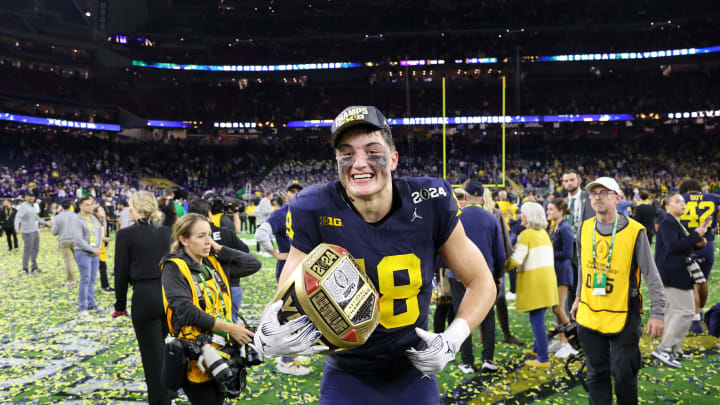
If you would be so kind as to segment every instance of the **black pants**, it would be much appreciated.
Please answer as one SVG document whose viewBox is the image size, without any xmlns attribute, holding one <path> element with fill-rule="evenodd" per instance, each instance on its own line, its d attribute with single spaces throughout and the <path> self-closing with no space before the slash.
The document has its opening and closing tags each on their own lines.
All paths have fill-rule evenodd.
<svg viewBox="0 0 720 405">
<path fill-rule="evenodd" d="M 248 217 L 249 225 L 249 232 L 252 234 L 254 234 L 256 230 L 256 217 L 252 216 L 250 216 Z"/>
<path fill-rule="evenodd" d="M 248 220 L 247 216 L 242 215 L 240 218 L 241 232 L 244 232 L 248 230 Z"/>
<path fill-rule="evenodd" d="M 101 283 L 101 287 L 104 289 L 108 289 L 110 286 L 108 279 L 107 272 L 107 262 L 105 261 L 100 261 L 99 264 L 99 270 Z"/>
<path fill-rule="evenodd" d="M 482 342 L 483 346 L 482 355 L 483 360 L 493 360 L 495 344 L 495 316 L 493 307 L 481 324 L 480 328 L 482 335 Z M 453 278 L 450 278 L 452 304 L 455 314 L 457 312 L 466 290 L 462 283 Z M 463 364 L 474 365 L 474 357 L 472 343 L 472 333 L 462 344 L 460 349 L 462 362 Z"/>
<path fill-rule="evenodd" d="M 9 251 L 13 249 L 17 249 L 18 247 L 18 240 L 16 232 L 14 228 L 7 228 L 3 230 L 7 238 L 8 248 Z M 14 242 L 14 248 L 13 245 L 13 240 Z"/>
<path fill-rule="evenodd" d="M 191 383 L 187 381 L 182 386 L 183 390 L 192 404 L 207 405 L 222 405 L 224 402 L 224 395 L 220 390 L 214 381 L 211 381 L 199 384 Z"/>
<path fill-rule="evenodd" d="M 618 334 L 613 336 L 606 336 L 578 325 L 578 334 L 587 362 L 587 382 L 591 405 L 613 404 L 611 377 L 615 380 L 615 392 L 618 405 L 638 404 L 637 377 L 641 364 L 639 342 L 641 335 L 641 318 L 638 300 L 634 300 L 624 329 Z"/>
<path fill-rule="evenodd" d="M 446 326 L 450 324 L 454 320 L 455 312 L 453 308 L 452 303 L 438 303 L 436 307 L 433 320 L 434 329 L 434 333 L 441 333 L 445 330 Z"/>
<path fill-rule="evenodd" d="M 170 403 L 170 398 L 162 383 L 161 371 L 164 355 L 164 340 L 168 332 L 166 322 L 165 323 L 160 279 L 135 281 L 133 285 L 134 291 L 131 307 L 133 327 L 137 338 L 143 365 L 148 392 L 148 398 L 149 404 L 161 404 L 165 405 Z"/>
</svg>

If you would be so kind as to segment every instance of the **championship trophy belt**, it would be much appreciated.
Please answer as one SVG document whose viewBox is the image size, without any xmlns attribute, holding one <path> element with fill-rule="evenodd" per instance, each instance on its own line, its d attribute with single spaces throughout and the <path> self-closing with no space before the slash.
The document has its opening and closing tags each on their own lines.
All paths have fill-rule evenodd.
<svg viewBox="0 0 720 405">
<path fill-rule="evenodd" d="M 322 335 L 319 342 L 331 348 L 323 354 L 339 352 L 361 346 L 366 342 L 379 323 L 379 295 L 363 268 L 359 265 L 346 249 L 336 245 L 321 243 L 311 251 L 280 289 L 272 302 L 282 300 L 284 303 L 277 316 L 281 324 L 306 314 Z"/>
</svg>

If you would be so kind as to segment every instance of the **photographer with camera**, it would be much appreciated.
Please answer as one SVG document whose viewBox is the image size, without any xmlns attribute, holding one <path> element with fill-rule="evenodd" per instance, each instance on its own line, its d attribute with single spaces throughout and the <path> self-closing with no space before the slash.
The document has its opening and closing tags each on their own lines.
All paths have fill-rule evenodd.
<svg viewBox="0 0 720 405">
<path fill-rule="evenodd" d="M 686 204 L 682 196 L 676 193 L 667 197 L 665 201 L 666 215 L 660 223 L 655 253 L 655 260 L 663 282 L 667 304 L 665 315 L 665 333 L 662 341 L 652 353 L 654 357 L 670 367 L 681 368 L 680 360 L 685 358 L 682 352 L 682 344 L 692 322 L 695 308 L 694 304 L 693 289 L 695 284 L 701 284 L 707 282 L 698 263 L 698 256 L 694 254 L 694 250 L 699 250 L 707 243 L 704 237 L 710 224 L 708 220 L 691 232 L 687 230 L 680 220 L 686 209 Z"/>
<path fill-rule="evenodd" d="M 229 276 L 229 283 L 231 287 L 232 307 L 232 319 L 234 323 L 238 321 L 238 312 L 241 306 L 243 297 L 242 290 L 239 284 L 239 279 L 254 273 L 260 268 L 261 264 L 259 260 L 254 256 L 249 254 L 249 249 L 247 245 L 236 236 L 233 232 L 226 228 L 216 226 L 212 222 L 212 217 L 210 205 L 207 201 L 199 199 L 193 199 L 188 206 L 188 212 L 202 215 L 207 217 L 211 221 L 210 225 L 212 233 L 212 239 L 219 244 L 248 254 L 246 258 L 247 265 L 246 267 L 248 271 L 244 271 L 241 275 L 236 272 Z"/>
<path fill-rule="evenodd" d="M 166 355 L 163 371 L 166 388 L 172 390 L 182 387 L 192 404 L 222 404 L 226 396 L 237 396 L 245 385 L 245 368 L 247 361 L 240 356 L 240 346 L 251 342 L 254 333 L 243 323 L 232 323 L 232 302 L 228 278 L 223 266 L 227 267 L 230 272 L 240 271 L 247 254 L 218 244 L 213 240 L 210 224 L 206 217 L 193 213 L 181 217 L 173 227 L 171 252 L 161 260 L 161 280 L 166 317 L 171 334 L 177 338 L 166 345 Z"/>
<path fill-rule="evenodd" d="M 229 197 L 215 196 L 208 199 L 211 205 L 211 221 L 216 227 L 225 228 L 236 234 L 241 233 L 239 214 L 239 210 L 242 204 L 239 199 Z"/>
</svg>

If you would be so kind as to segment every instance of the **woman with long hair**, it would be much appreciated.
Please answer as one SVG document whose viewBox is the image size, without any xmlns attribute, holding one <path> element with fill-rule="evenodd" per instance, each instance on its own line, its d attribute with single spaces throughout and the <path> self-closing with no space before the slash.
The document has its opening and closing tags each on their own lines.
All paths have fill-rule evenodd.
<svg viewBox="0 0 720 405">
<path fill-rule="evenodd" d="M 168 326 L 173 335 L 186 341 L 207 340 L 217 350 L 221 351 L 234 345 L 233 339 L 241 345 L 250 343 L 254 334 L 243 323 L 232 323 L 232 301 L 228 276 L 222 266 L 227 266 L 228 272 L 243 271 L 250 267 L 258 269 L 261 263 L 249 254 L 218 244 L 213 240 L 210 224 L 207 217 L 192 213 L 181 217 L 173 226 L 171 252 L 161 260 L 163 302 L 165 306 Z M 195 404 L 223 404 L 224 394 L 215 382 L 209 370 L 200 368 L 194 359 L 185 370 L 181 370 L 187 374 L 181 386 L 191 402 Z"/>
<path fill-rule="evenodd" d="M 126 305 L 128 285 L 133 285 L 133 295 L 131 307 L 132 322 L 139 346 L 148 392 L 148 404 L 170 404 L 170 398 L 161 381 L 161 369 L 164 351 L 164 340 L 167 334 L 167 327 L 164 321 L 164 313 L 160 275 L 160 261 L 169 251 L 171 240 L 171 229 L 161 225 L 164 215 L 160 212 L 154 195 L 146 190 L 133 193 L 129 201 L 130 220 L 136 223 L 117 232 L 114 264 L 116 296 L 114 317 L 126 314 Z"/>
</svg>

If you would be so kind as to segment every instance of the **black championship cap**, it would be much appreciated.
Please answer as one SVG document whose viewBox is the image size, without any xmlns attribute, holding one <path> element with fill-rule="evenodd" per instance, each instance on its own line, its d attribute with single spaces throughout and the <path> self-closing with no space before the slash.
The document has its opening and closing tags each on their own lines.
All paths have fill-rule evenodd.
<svg viewBox="0 0 720 405">
<path fill-rule="evenodd" d="M 348 129 L 355 126 L 367 126 L 379 129 L 385 129 L 390 132 L 390 128 L 387 120 L 383 114 L 375 107 L 371 106 L 349 106 L 344 109 L 333 121 L 331 128 L 332 137 L 331 140 L 331 145 L 335 148 L 340 135 Z"/>
<path fill-rule="evenodd" d="M 468 194 L 478 197 L 482 197 L 483 195 L 484 190 L 483 185 L 481 182 L 475 181 L 470 181 L 464 186 L 464 191 Z"/>
<path fill-rule="evenodd" d="M 297 188 L 298 190 L 298 191 L 303 189 L 303 187 L 299 181 L 297 180 L 292 180 L 287 183 L 286 190 L 289 190 L 293 188 Z"/>
</svg>

